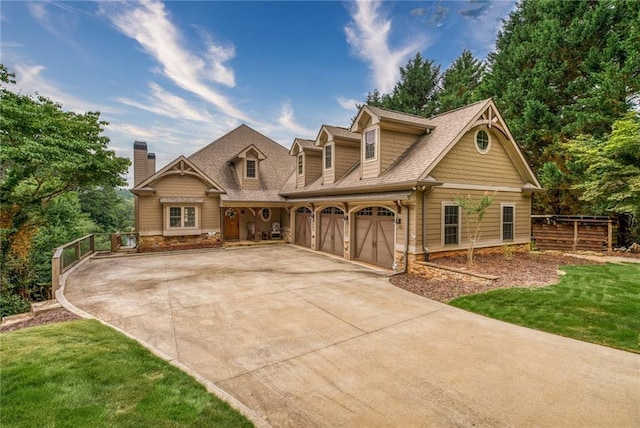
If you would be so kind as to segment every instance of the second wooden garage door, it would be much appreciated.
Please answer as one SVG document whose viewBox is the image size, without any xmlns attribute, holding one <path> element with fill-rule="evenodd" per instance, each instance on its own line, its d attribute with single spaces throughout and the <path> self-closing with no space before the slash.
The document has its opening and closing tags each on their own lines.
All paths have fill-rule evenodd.
<svg viewBox="0 0 640 428">
<path fill-rule="evenodd" d="M 394 256 L 394 222 L 395 214 L 391 211 L 383 207 L 371 207 L 360 210 L 356 213 L 355 236 L 356 250 L 355 259 L 388 269 L 393 268 Z"/>
<path fill-rule="evenodd" d="M 341 256 L 344 256 L 344 214 L 343 210 L 337 207 L 329 207 L 322 210 L 320 214 L 320 250 Z"/>
<path fill-rule="evenodd" d="M 311 246 L 311 211 L 307 208 L 303 207 L 296 210 L 295 217 L 295 243 L 302 246 L 310 248 Z"/>
</svg>

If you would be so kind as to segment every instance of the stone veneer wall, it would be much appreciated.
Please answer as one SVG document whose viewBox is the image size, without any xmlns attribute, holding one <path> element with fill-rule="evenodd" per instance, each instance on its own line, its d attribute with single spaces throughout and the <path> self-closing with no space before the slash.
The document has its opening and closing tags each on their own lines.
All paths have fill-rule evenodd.
<svg viewBox="0 0 640 428">
<path fill-rule="evenodd" d="M 183 236 L 140 236 L 138 244 L 138 252 L 149 252 L 194 249 L 222 247 L 222 242 L 219 234 L 201 234 L 203 235 Z"/>
</svg>

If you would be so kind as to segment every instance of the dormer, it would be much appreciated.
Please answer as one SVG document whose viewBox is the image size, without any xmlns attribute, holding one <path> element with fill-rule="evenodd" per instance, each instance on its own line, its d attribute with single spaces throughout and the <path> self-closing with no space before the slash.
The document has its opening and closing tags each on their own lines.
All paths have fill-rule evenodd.
<svg viewBox="0 0 640 428">
<path fill-rule="evenodd" d="M 360 139 L 360 159 L 362 170 L 362 178 L 370 178 L 377 177 L 381 174 L 422 135 L 429 133 L 435 128 L 430 125 L 427 118 L 366 105 L 360 109 L 350 131 L 358 134 Z"/>
<path fill-rule="evenodd" d="M 322 174 L 322 149 L 314 146 L 316 141 L 296 138 L 289 152 L 290 155 L 295 157 L 296 161 L 296 188 L 302 188 L 319 178 Z"/>
<path fill-rule="evenodd" d="M 322 170 L 323 182 L 328 184 L 333 183 L 338 180 L 355 164 L 359 161 L 360 155 L 360 136 L 345 128 L 323 125 L 320 130 L 315 142 L 315 146 L 322 149 Z"/>
<path fill-rule="evenodd" d="M 255 145 L 251 144 L 244 149 L 228 161 L 228 165 L 233 165 L 235 169 L 242 189 L 255 190 L 260 189 L 260 162 L 267 158 Z"/>
</svg>

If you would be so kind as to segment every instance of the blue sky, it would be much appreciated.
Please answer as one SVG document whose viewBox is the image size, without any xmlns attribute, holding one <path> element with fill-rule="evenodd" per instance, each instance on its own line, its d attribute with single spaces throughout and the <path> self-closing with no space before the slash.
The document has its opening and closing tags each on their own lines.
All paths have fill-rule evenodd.
<svg viewBox="0 0 640 428">
<path fill-rule="evenodd" d="M 442 66 L 443 72 L 465 47 L 482 60 L 493 48 L 497 32 L 516 2 L 469 1 L 338 2 L 330 1 L 250 2 L 246 1 L 222 2 L 15 2 L 1 2 L 1 62 L 17 75 L 17 88 L 24 93 L 38 92 L 63 104 L 64 109 L 80 112 L 97 109 L 110 124 L 105 132 L 111 139 L 111 146 L 120 156 L 131 157 L 133 140 L 146 141 L 157 156 L 159 168 L 181 154 L 188 155 L 244 122 L 288 148 L 295 137 L 314 138 L 322 123 L 347 127 L 355 112 L 355 102 L 360 102 L 375 88 L 388 93 L 399 78 L 398 69 L 418 52 Z"/>
</svg>

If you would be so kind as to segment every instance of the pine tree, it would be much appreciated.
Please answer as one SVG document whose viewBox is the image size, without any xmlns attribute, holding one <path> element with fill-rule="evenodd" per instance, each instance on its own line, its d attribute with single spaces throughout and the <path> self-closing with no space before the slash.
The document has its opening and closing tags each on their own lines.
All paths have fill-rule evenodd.
<svg viewBox="0 0 640 428">
<path fill-rule="evenodd" d="M 438 96 L 439 113 L 448 111 L 471 104 L 482 99 L 479 89 L 480 84 L 485 74 L 485 66 L 483 62 L 474 57 L 470 51 L 465 49 L 461 54 L 442 75 L 442 89 Z"/>
</svg>

